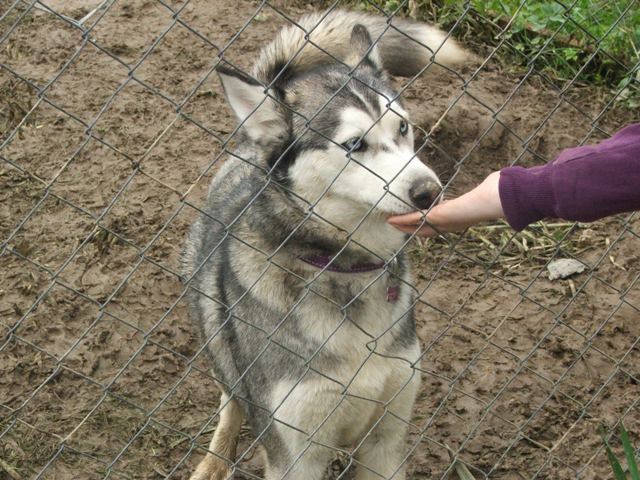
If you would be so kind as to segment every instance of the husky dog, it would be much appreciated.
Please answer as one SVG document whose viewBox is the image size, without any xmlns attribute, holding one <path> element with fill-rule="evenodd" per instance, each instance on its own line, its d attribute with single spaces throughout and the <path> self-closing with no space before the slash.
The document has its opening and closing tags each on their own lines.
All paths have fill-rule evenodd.
<svg viewBox="0 0 640 480">
<path fill-rule="evenodd" d="M 213 179 L 203 213 L 190 230 L 184 260 L 190 310 L 222 393 L 217 427 L 209 451 L 190 479 L 223 480 L 233 475 L 237 441 L 242 421 L 246 419 L 265 454 L 265 479 L 321 480 L 335 452 L 350 449 L 358 479 L 404 479 L 407 428 L 419 383 L 419 346 L 413 318 L 409 264 L 400 251 L 408 237 L 385 223 L 388 216 L 431 206 L 442 188 L 436 174 L 415 156 L 413 131 L 388 75 L 414 76 L 434 61 L 446 65 L 462 62 L 467 54 L 436 27 L 338 10 L 304 17 L 295 25 L 284 29 L 264 48 L 250 76 L 230 66 L 219 66 L 218 73 L 231 108 L 241 122 L 238 143 Z"/>
</svg>

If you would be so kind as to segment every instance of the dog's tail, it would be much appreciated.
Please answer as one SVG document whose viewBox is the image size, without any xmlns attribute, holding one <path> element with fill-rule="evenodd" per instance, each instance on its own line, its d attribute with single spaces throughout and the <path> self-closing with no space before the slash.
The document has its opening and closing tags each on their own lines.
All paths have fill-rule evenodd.
<svg viewBox="0 0 640 480">
<path fill-rule="evenodd" d="M 462 63 L 469 57 L 468 53 L 442 31 L 436 27 L 399 18 L 388 18 L 342 10 L 333 10 L 329 12 L 306 15 L 295 25 L 282 29 L 274 40 L 263 49 L 254 71 L 254 77 L 267 84 L 286 71 L 296 73 L 335 61 L 332 57 L 344 62 L 352 53 L 351 34 L 355 25 L 362 25 L 367 29 L 376 46 L 384 70 L 394 75 L 407 77 L 415 75 L 432 62 L 447 66 L 451 66 Z"/>
</svg>

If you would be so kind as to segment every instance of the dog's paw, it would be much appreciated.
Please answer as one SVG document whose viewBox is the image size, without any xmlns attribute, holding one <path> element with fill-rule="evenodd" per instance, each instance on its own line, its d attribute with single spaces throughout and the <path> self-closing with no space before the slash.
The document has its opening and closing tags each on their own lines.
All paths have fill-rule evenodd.
<svg viewBox="0 0 640 480">
<path fill-rule="evenodd" d="M 200 463 L 189 479 L 190 480 L 232 480 L 233 475 L 228 466 L 224 461 L 211 455 L 207 455 Z"/>
</svg>

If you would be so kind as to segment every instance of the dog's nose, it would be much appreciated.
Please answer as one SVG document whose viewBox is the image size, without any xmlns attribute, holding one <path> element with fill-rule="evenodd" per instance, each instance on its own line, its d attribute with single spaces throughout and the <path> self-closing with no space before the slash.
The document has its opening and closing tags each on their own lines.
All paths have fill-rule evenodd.
<svg viewBox="0 0 640 480">
<path fill-rule="evenodd" d="M 409 195 L 412 202 L 418 209 L 428 209 L 435 201 L 442 190 L 439 184 L 435 181 L 431 179 L 421 180 L 415 182 L 409 189 Z"/>
</svg>

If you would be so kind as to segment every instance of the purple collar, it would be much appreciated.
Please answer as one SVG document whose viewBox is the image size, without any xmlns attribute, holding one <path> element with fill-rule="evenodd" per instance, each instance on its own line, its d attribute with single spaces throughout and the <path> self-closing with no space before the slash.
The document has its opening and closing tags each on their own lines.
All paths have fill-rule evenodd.
<svg viewBox="0 0 640 480">
<path fill-rule="evenodd" d="M 325 269 L 329 271 L 340 273 L 360 273 L 369 272 L 385 268 L 386 264 L 385 262 L 356 264 L 347 270 L 330 264 L 333 259 L 331 257 L 318 255 L 313 255 L 311 256 L 299 257 L 303 262 L 321 269 Z M 386 288 L 386 300 L 390 303 L 396 303 L 400 295 L 400 286 L 394 282 Z M 395 258 L 392 263 L 393 269 L 397 269 L 397 261 Z"/>
<path fill-rule="evenodd" d="M 340 273 L 360 273 L 369 272 L 385 268 L 386 264 L 385 262 L 375 263 L 369 263 L 357 264 L 348 269 L 344 269 L 330 264 L 332 258 L 327 256 L 316 255 L 312 256 L 299 257 L 303 262 L 321 269 L 325 269 L 329 271 Z M 386 293 L 386 300 L 390 303 L 396 303 L 400 296 L 400 285 L 391 280 L 393 282 L 387 286 Z M 397 267 L 397 261 L 393 260 L 392 264 Z"/>
<path fill-rule="evenodd" d="M 381 269 L 385 267 L 385 262 L 375 263 L 368 263 L 356 264 L 347 269 L 344 269 L 331 264 L 333 259 L 331 257 L 318 255 L 299 257 L 303 262 L 321 269 L 325 269 L 328 271 L 340 273 L 362 273 L 369 272 Z"/>
</svg>

